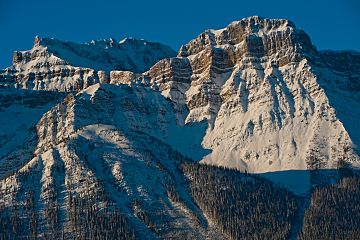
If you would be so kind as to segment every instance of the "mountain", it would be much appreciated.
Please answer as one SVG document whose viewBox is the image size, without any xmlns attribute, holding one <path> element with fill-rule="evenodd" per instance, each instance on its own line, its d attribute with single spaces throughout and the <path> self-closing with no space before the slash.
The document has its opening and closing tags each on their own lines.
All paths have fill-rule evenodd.
<svg viewBox="0 0 360 240">
<path fill-rule="evenodd" d="M 43 38 L 35 37 L 34 45 L 32 49 L 27 51 L 15 51 L 13 57 L 13 65 L 0 73 L 0 79 L 3 83 L 1 84 L 11 85 L 15 84 L 23 88 L 41 90 L 77 91 L 99 82 L 107 82 L 109 79 L 109 74 L 110 70 L 130 70 L 134 72 L 142 72 L 148 69 L 159 60 L 163 58 L 175 56 L 177 54 L 169 47 L 161 44 L 130 38 L 126 38 L 118 42 L 114 39 L 93 41 L 84 44 L 80 44 L 49 38 Z"/>
<path fill-rule="evenodd" d="M 164 96 L 172 100 L 180 124 L 207 122 L 208 126 L 201 143 L 204 148 L 211 150 L 210 154 L 202 156 L 199 160 L 206 164 L 229 167 L 256 173 L 287 170 L 324 169 L 336 168 L 342 161 L 359 167 L 359 157 L 356 146 L 360 143 L 360 132 L 355 120 L 360 117 L 359 100 L 359 76 L 360 53 L 352 51 L 335 52 L 327 51 L 317 51 L 306 32 L 298 29 L 289 20 L 269 19 L 251 17 L 230 23 L 225 29 L 206 31 L 179 49 L 178 57 L 161 60 L 145 73 L 141 80 L 154 89 L 158 89 Z M 136 82 L 136 78 L 126 78 L 119 82 Z"/>
<path fill-rule="evenodd" d="M 224 239 L 230 232 L 226 229 L 219 229 L 212 221 L 216 217 L 206 217 L 192 197 L 185 174 L 197 176 L 192 161 L 170 147 L 163 139 L 188 136 L 187 132 L 196 130 L 196 125 L 188 130 L 173 126 L 176 121 L 171 102 L 163 98 L 158 92 L 141 87 L 136 87 L 96 84 L 74 95 L 69 95 L 60 103 L 43 115 L 36 127 L 38 142 L 31 158 L 20 167 L 8 161 L 7 169 L 17 169 L 12 173 L 1 177 L 1 188 L 2 212 L 7 214 L 0 215 L 1 221 L 0 237 L 8 233 L 10 228 L 15 225 L 16 233 L 11 237 L 38 236 L 70 239 L 75 236 L 81 239 L 94 238 L 95 231 L 103 232 L 104 223 L 96 222 L 106 217 L 99 215 L 95 218 L 90 211 L 106 211 L 106 216 L 113 216 L 118 213 L 124 220 L 120 222 L 113 222 L 109 224 L 118 224 L 121 231 L 120 235 L 130 239 L 135 235 L 137 239 L 181 239 L 186 238 L 209 239 Z M 293 194 L 264 180 L 234 172 L 234 180 L 240 183 L 255 182 L 257 187 L 263 185 L 267 188 L 259 190 L 255 188 L 248 192 L 249 196 L 264 193 L 276 202 L 282 194 L 297 203 Z M 279 227 L 283 232 L 278 236 L 287 236 L 290 231 L 289 225 L 296 213 L 295 209 L 290 209 L 292 216 L 286 216 L 288 210 L 284 207 L 277 212 L 286 219 L 279 221 Z M 232 185 L 227 177 L 220 186 Z M 120 233 L 107 229 L 113 237 Z M 152 131 L 160 133 L 157 137 L 150 135 Z M 264 200 L 264 206 L 268 206 L 271 202 Z M 251 206 L 249 202 L 244 202 L 242 206 Z M 17 216 L 21 219 L 22 224 L 18 225 Z M 16 210 L 10 206 L 19 206 Z M 95 230 L 90 233 L 87 228 Z M 8 219 L 8 215 L 16 217 Z M 145 127 L 152 126 L 152 130 Z M 252 219 L 248 218 L 244 224 Z M 284 206 L 288 203 L 282 202 Z"/>
<path fill-rule="evenodd" d="M 288 20 L 262 18 L 255 16 L 236 21 L 221 30 L 208 30 L 181 47 L 177 55 L 159 43 L 154 46 L 143 40 L 126 39 L 118 43 L 112 40 L 78 44 L 45 38 L 35 38 L 35 47 L 31 51 L 15 52 L 13 66 L 3 70 L 0 76 L 0 114 L 1 118 L 0 167 L 0 239 L 32 238 L 77 239 L 284 239 L 314 239 L 323 238 L 356 239 L 359 225 L 359 208 L 358 176 L 360 131 L 356 122 L 360 115 L 360 53 L 353 51 L 318 51 L 307 34 Z M 324 219 L 320 209 L 325 209 L 331 220 Z M 153 60 L 144 61 L 146 55 Z"/>
</svg>

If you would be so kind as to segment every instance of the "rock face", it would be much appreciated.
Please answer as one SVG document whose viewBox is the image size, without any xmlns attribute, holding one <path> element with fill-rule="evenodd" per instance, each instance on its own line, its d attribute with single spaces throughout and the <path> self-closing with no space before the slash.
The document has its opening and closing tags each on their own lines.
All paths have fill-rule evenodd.
<svg viewBox="0 0 360 240">
<path fill-rule="evenodd" d="M 21 88 L 27 89 L 44 90 L 71 91 L 78 91 L 96 83 L 100 83 L 109 82 L 109 74 L 111 70 L 130 70 L 134 72 L 142 72 L 148 69 L 155 63 L 163 58 L 175 56 L 177 54 L 170 48 L 158 43 L 154 43 L 143 40 L 128 38 L 116 43 L 115 39 L 94 41 L 84 44 L 79 44 L 71 42 L 66 42 L 54 39 L 35 37 L 34 46 L 30 51 L 15 51 L 13 57 L 13 66 L 3 70 L 0 74 L 0 85 L 16 85 Z"/>
<path fill-rule="evenodd" d="M 110 83 L 113 84 L 118 84 L 116 85 L 123 84 L 128 84 L 132 82 L 136 79 L 136 75 L 133 72 L 129 71 L 111 71 L 110 74 Z"/>
<path fill-rule="evenodd" d="M 203 147 L 212 151 L 209 155 L 203 157 L 202 163 L 231 167 L 252 172 L 262 172 L 295 169 L 336 168 L 339 162 L 346 161 L 358 166 L 359 160 L 355 147 L 359 142 L 359 130 L 354 129 L 354 121 L 360 116 L 358 111 L 359 95 L 358 87 L 359 79 L 358 69 L 360 53 L 354 52 L 318 52 L 305 32 L 296 28 L 292 21 L 251 17 L 232 23 L 224 29 L 216 30 L 208 30 L 201 34 L 197 38 L 182 46 L 176 58 L 165 59 L 157 63 L 148 71 L 144 73 L 144 78 L 151 87 L 160 91 L 166 97 L 173 101 L 179 123 L 187 124 L 205 121 L 209 124 L 202 142 Z M 344 107 L 343 101 L 349 101 L 350 105 Z"/>
</svg>

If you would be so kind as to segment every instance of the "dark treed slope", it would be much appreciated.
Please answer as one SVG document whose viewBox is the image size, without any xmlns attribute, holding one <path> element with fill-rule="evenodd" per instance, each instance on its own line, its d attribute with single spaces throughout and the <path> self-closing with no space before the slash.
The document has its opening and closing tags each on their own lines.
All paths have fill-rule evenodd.
<svg viewBox="0 0 360 240">
<path fill-rule="evenodd" d="M 281 187 L 275 185 L 271 182 L 265 179 L 233 170 L 187 162 L 182 164 L 181 168 L 189 179 L 192 196 L 199 206 L 208 217 L 212 221 L 220 228 L 223 233 L 227 235 L 232 239 L 287 239 L 290 235 L 292 224 L 296 218 L 299 201 L 293 194 Z"/>
<path fill-rule="evenodd" d="M 312 194 L 311 199 L 311 203 L 305 214 L 303 228 L 299 238 L 303 240 L 310 239 L 359 239 L 360 235 L 360 177 L 356 176 L 352 176 L 350 177 L 344 177 L 339 183 L 321 188 L 316 188 Z"/>
</svg>

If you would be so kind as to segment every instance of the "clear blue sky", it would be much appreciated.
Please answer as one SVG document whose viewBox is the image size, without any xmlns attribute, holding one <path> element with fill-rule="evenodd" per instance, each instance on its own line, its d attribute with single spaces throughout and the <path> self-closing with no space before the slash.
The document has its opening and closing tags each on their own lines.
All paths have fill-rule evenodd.
<svg viewBox="0 0 360 240">
<path fill-rule="evenodd" d="M 253 15 L 275 18 L 287 18 L 291 20 L 300 28 L 307 32 L 318 49 L 352 49 L 360 51 L 360 2 L 356 0 L 304 0 L 300 1 L 250 0 L 245 1 L 237 0 L 200 1 L 200 0 L 162 1 L 110 0 L 93 1 L 75 0 L 0 0 L 0 25 L 1 29 L 0 44 L 0 69 L 11 65 L 12 54 L 14 50 L 24 50 L 32 48 L 34 35 L 51 37 L 78 42 L 85 42 L 96 39 L 113 37 L 118 40 L 130 36 L 163 43 L 171 46 L 176 50 L 184 43 L 194 38 L 205 29 L 214 28 L 222 28 L 232 21 Z"/>
</svg>

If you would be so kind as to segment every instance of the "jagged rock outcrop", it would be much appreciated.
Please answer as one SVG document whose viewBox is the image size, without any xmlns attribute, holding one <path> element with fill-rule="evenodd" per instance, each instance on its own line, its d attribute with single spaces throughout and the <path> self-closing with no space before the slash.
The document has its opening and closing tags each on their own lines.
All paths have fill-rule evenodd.
<svg viewBox="0 0 360 240">
<path fill-rule="evenodd" d="M 142 72 L 148 69 L 155 63 L 163 58 L 175 56 L 176 54 L 171 48 L 158 43 L 154 43 L 143 40 L 128 38 L 116 43 L 115 39 L 94 41 L 84 44 L 71 43 L 49 38 L 43 38 L 35 37 L 34 46 L 30 51 L 15 51 L 13 57 L 13 66 L 10 67 L 0 72 L 0 85 L 15 85 L 19 88 L 39 90 L 76 91 L 84 89 L 96 83 L 109 83 L 109 74 L 111 70 L 130 70 L 134 72 Z"/>
<path fill-rule="evenodd" d="M 133 72 L 129 71 L 111 71 L 110 74 L 110 83 L 113 84 L 129 84 L 134 81 L 135 81 L 136 77 L 136 76 Z"/>
</svg>

